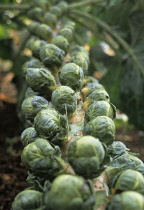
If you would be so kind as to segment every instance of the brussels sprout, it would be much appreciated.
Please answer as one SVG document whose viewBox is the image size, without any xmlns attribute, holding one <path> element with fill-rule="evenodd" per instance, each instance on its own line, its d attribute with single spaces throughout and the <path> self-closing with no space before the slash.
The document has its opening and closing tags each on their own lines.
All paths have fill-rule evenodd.
<svg viewBox="0 0 144 210">
<path fill-rule="evenodd" d="M 128 150 L 124 143 L 123 143 L 120 141 L 114 141 L 111 145 L 110 144 L 108 148 L 108 152 L 111 156 L 115 156 L 114 157 L 118 155 L 122 155 L 124 153 Z"/>
<path fill-rule="evenodd" d="M 29 144 L 23 149 L 21 157 L 23 164 L 33 173 L 41 177 L 45 177 L 48 179 L 54 178 L 64 167 L 64 162 L 61 158 L 61 152 L 59 147 L 58 146 L 52 147 L 50 143 L 46 140 L 39 138 L 38 137 L 35 141 Z"/>
<path fill-rule="evenodd" d="M 31 31 L 29 32 L 35 35 L 37 32 L 37 30 L 40 25 L 40 23 L 35 21 L 34 21 L 27 26 L 29 31 Z"/>
<path fill-rule="evenodd" d="M 100 90 L 95 89 L 97 90 L 94 90 L 91 94 L 87 96 L 85 101 L 83 105 L 84 110 L 87 111 L 89 106 L 93 103 L 97 101 L 105 101 L 110 102 L 110 98 L 108 93 L 103 89 L 98 89 Z"/>
<path fill-rule="evenodd" d="M 77 102 L 77 98 L 75 93 L 74 90 L 67 86 L 62 86 L 58 87 L 54 92 L 53 90 L 52 97 L 52 102 L 55 108 L 62 114 L 71 114 L 76 110 Z"/>
<path fill-rule="evenodd" d="M 104 90 L 104 89 L 103 85 L 99 84 L 98 80 L 90 76 L 86 77 L 85 77 L 82 83 L 82 87 L 81 92 L 83 96 L 84 102 L 86 98 L 86 97 L 91 94 L 94 90 Z"/>
<path fill-rule="evenodd" d="M 42 22 L 43 21 L 44 11 L 39 7 L 35 7 L 31 9 L 27 12 L 27 16 L 31 19 L 33 20 Z"/>
<path fill-rule="evenodd" d="M 59 32 L 58 35 L 64 36 L 69 42 L 72 40 L 73 34 L 73 30 L 67 27 L 62 28 Z"/>
<path fill-rule="evenodd" d="M 65 1 L 61 1 L 57 4 L 57 8 L 58 6 L 62 12 L 62 13 L 66 11 L 68 7 L 68 3 Z"/>
<path fill-rule="evenodd" d="M 48 139 L 48 140 L 57 145 L 61 145 L 65 144 L 68 140 L 68 122 L 66 116 L 61 115 L 56 111 L 52 109 L 43 109 L 45 110 L 41 110 L 36 116 L 34 122 L 34 126 L 37 132 L 40 137 Z"/>
<path fill-rule="evenodd" d="M 120 194 L 115 195 L 111 200 L 106 209 L 109 210 L 136 210 L 134 209 L 143 210 L 144 208 L 144 199 L 143 195 L 140 194 L 140 193 L 132 191 L 128 191 L 124 192 Z"/>
<path fill-rule="evenodd" d="M 27 98 L 33 96 L 38 96 L 40 94 L 38 92 L 34 92 L 30 87 L 28 87 L 25 93 L 25 98 Z"/>
<path fill-rule="evenodd" d="M 26 128 L 22 133 L 20 137 L 20 139 L 23 145 L 25 146 L 34 141 L 35 141 L 36 138 L 38 138 L 38 136 L 35 129 L 32 127 L 28 127 L 30 128 Z"/>
<path fill-rule="evenodd" d="M 121 172 L 116 181 L 114 185 L 114 188 L 117 189 L 124 191 L 133 190 L 131 191 L 136 191 L 140 193 L 144 193 L 144 179 L 143 175 L 139 172 L 131 169 L 128 169 Z"/>
<path fill-rule="evenodd" d="M 55 209 L 64 210 L 89 210 L 93 209 L 93 208 L 95 201 L 93 195 L 93 193 L 89 183 L 82 178 L 77 176 L 68 174 L 58 176 L 53 182 L 50 191 L 46 192 L 44 195 L 44 210 L 57 210 Z"/>
<path fill-rule="evenodd" d="M 43 95 L 48 96 L 49 92 L 51 94 L 54 89 L 56 88 L 56 84 L 54 76 L 52 75 L 50 71 L 44 68 L 28 68 L 27 71 L 26 80 L 28 84 L 34 91 L 38 92 Z"/>
<path fill-rule="evenodd" d="M 111 118 L 112 119 L 114 119 L 116 115 L 116 107 L 112 104 L 105 101 L 98 101 L 96 102 L 95 102 L 89 106 L 87 113 L 86 111 L 85 119 L 85 123 L 86 123 L 98 116 L 107 116 Z"/>
<path fill-rule="evenodd" d="M 50 12 L 56 15 L 57 16 L 61 16 L 62 12 L 61 8 L 60 8 L 57 6 L 52 6 L 49 11 Z"/>
<path fill-rule="evenodd" d="M 82 88 L 87 86 L 87 85 L 92 83 L 93 84 L 99 84 L 99 81 L 93 77 L 91 76 L 86 76 L 83 81 L 82 84 Z"/>
<path fill-rule="evenodd" d="M 60 35 L 58 35 L 54 37 L 52 41 L 52 43 L 59 47 L 61 49 L 66 52 L 68 51 L 69 45 L 68 40 L 64 37 Z"/>
<path fill-rule="evenodd" d="M 32 59 L 29 61 L 28 61 L 25 63 L 24 64 L 22 68 L 23 68 L 23 72 L 25 76 L 26 75 L 28 67 L 29 68 L 34 68 L 38 67 L 36 68 L 42 67 L 42 63 L 37 59 L 34 58 Z"/>
<path fill-rule="evenodd" d="M 30 40 L 27 44 L 28 48 L 32 51 L 33 56 L 39 59 L 40 57 L 40 48 L 48 42 L 41 40 L 34 38 L 30 39 Z"/>
<path fill-rule="evenodd" d="M 55 28 L 56 26 L 57 20 L 57 16 L 49 12 L 45 14 L 44 19 L 44 23 L 48 25 L 52 28 Z"/>
<path fill-rule="evenodd" d="M 68 23 L 64 25 L 63 29 L 64 28 L 68 28 L 72 30 L 73 31 L 75 27 L 75 22 L 69 21 L 68 22 Z"/>
<path fill-rule="evenodd" d="M 22 112 L 25 116 L 27 120 L 29 120 L 33 121 L 34 118 L 40 110 L 47 108 L 48 108 L 48 101 L 44 98 L 40 96 L 31 96 L 33 97 L 29 97 L 24 100 L 21 107 L 22 108 Z"/>
<path fill-rule="evenodd" d="M 71 47 L 72 55 L 74 55 L 78 53 L 83 53 L 87 55 L 88 57 L 89 53 L 87 49 L 85 49 L 85 47 L 79 45 L 75 45 Z M 92 78 L 92 77 L 91 76 L 91 78 Z"/>
<path fill-rule="evenodd" d="M 46 66 L 53 69 L 60 67 L 64 59 L 65 52 L 55 45 L 53 44 L 47 44 L 43 46 L 42 45 L 40 52 L 40 57 L 45 66 Z"/>
<path fill-rule="evenodd" d="M 36 35 L 40 37 L 42 39 L 47 41 L 51 39 L 52 37 L 52 31 L 51 27 L 45 24 L 40 24 L 42 25 L 38 26 L 36 33 Z"/>
<path fill-rule="evenodd" d="M 118 177 L 121 172 L 127 169 L 132 169 L 138 171 L 144 175 L 144 163 L 138 158 L 132 155 L 127 152 L 124 153 L 120 155 L 115 156 L 109 167 L 106 168 L 105 173 L 106 173 L 109 180 L 109 185 L 113 187 L 115 182 L 116 181 Z"/>
<path fill-rule="evenodd" d="M 69 63 L 65 64 L 62 68 L 60 72 L 59 70 L 59 79 L 61 84 L 64 85 L 68 86 L 75 90 L 75 91 L 79 91 L 81 87 L 83 78 L 84 78 L 84 76 L 82 68 L 77 65 L 74 63 Z"/>
<path fill-rule="evenodd" d="M 102 164 L 104 160 L 105 156 L 105 149 L 102 144 L 98 139 L 91 136 L 84 136 L 80 138 L 71 142 L 68 149 L 68 160 L 72 166 L 76 174 L 80 175 L 86 178 L 93 178 L 99 176 L 100 172 L 101 172 L 101 168 L 104 169 L 104 167 Z"/>
<path fill-rule="evenodd" d="M 12 210 L 29 210 L 27 209 L 31 210 L 29 209 L 37 210 L 41 210 L 42 208 L 42 199 L 43 193 L 33 190 L 27 189 L 23 191 L 18 194 L 15 198 L 12 204 Z"/>
<path fill-rule="evenodd" d="M 112 161 L 111 166 L 111 167 L 120 169 L 121 171 L 127 169 L 133 169 L 138 171 L 142 173 L 143 175 L 144 173 L 144 164 L 139 158 L 132 155 L 126 152 L 126 153 L 123 154 L 117 157 Z"/>
<path fill-rule="evenodd" d="M 113 121 L 109 117 L 105 116 L 100 116 L 96 117 L 84 126 L 84 132 L 83 130 L 84 135 L 91 135 L 97 138 L 99 138 L 99 140 L 107 145 L 108 145 L 112 144 L 115 139 L 115 125 Z"/>
<path fill-rule="evenodd" d="M 82 68 L 84 72 L 84 75 L 87 75 L 88 73 L 88 63 L 86 59 L 84 58 L 82 54 L 77 54 L 79 55 L 72 56 L 69 61 L 71 64 L 71 62 L 76 64 Z"/>
<path fill-rule="evenodd" d="M 50 6 L 50 2 L 46 0 L 33 0 L 32 4 L 33 6 L 37 6 L 41 8 L 46 11 L 48 10 Z"/>
</svg>

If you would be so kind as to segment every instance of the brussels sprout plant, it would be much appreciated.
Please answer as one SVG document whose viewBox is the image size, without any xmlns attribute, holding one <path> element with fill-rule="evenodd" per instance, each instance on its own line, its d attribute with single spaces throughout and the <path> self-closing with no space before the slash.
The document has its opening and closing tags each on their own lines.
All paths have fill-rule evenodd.
<svg viewBox="0 0 144 210">
<path fill-rule="evenodd" d="M 79 26 L 68 17 L 70 12 L 84 5 L 98 3 L 92 0 L 88 2 L 77 2 L 70 4 L 64 1 L 50 0 L 52 1 L 40 0 L 34 0 L 27 11 L 29 24 L 26 27 L 28 34 L 28 38 L 24 41 L 25 48 L 29 48 L 30 54 L 25 56 L 26 62 L 22 65 L 23 73 L 26 79 L 26 91 L 21 104 L 21 109 L 26 121 L 26 128 L 21 134 L 20 139 L 23 145 L 21 157 L 22 162 L 28 171 L 27 181 L 31 187 L 19 193 L 15 198 L 12 205 L 12 210 L 96 210 L 131 210 L 135 209 L 144 210 L 144 164 L 140 159 L 130 152 L 128 148 L 120 141 L 116 141 L 114 120 L 116 116 L 116 107 L 111 103 L 110 96 L 103 85 L 99 83 L 99 80 L 89 75 L 90 73 L 91 64 L 87 42 L 85 46 L 81 46 L 80 34 L 78 34 Z M 91 37 L 91 33 L 84 31 L 87 37 Z M 87 6 L 85 11 L 92 11 Z M 79 24 L 83 18 L 78 18 Z M 28 50 L 23 48 L 23 53 Z M 104 1 L 101 5 L 105 6 Z"/>
</svg>

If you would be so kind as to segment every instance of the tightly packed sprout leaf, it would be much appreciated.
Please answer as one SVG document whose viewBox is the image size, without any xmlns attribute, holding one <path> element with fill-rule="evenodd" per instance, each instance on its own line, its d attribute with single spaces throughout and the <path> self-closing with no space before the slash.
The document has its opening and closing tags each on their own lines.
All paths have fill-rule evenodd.
<svg viewBox="0 0 144 210">
<path fill-rule="evenodd" d="M 59 114 L 56 110 L 52 109 L 43 109 L 45 110 L 41 110 L 36 116 L 34 120 L 34 126 L 36 131 L 40 137 L 45 138 L 52 142 L 53 144 L 58 145 L 64 145 L 68 140 L 68 132 L 69 130 L 68 125 L 68 121 L 66 116 Z"/>
<path fill-rule="evenodd" d="M 28 87 L 25 93 L 25 98 L 26 98 L 34 96 L 38 96 L 39 94 L 39 93 L 32 90 L 32 88 Z"/>
<path fill-rule="evenodd" d="M 27 14 L 28 17 L 33 20 L 41 22 L 43 21 L 44 12 L 43 9 L 42 9 L 39 7 L 35 7 L 31 9 L 30 9 Z"/>
<path fill-rule="evenodd" d="M 38 68 L 42 67 L 42 64 L 39 59 L 33 58 L 29 61 L 25 62 L 22 68 L 23 70 L 24 75 L 26 76 L 27 70 L 29 68 Z"/>
<path fill-rule="evenodd" d="M 83 135 L 90 135 L 94 137 L 99 138 L 99 140 L 107 145 L 109 145 L 113 143 L 115 139 L 115 125 L 111 118 L 110 118 L 106 116 L 100 116 L 96 117 L 88 123 L 86 124 L 85 124 L 83 133 L 85 134 Z"/>
<path fill-rule="evenodd" d="M 83 77 L 84 79 L 84 74 L 82 68 L 77 65 L 74 63 L 68 63 L 64 65 L 59 72 L 59 79 L 61 84 L 64 85 L 71 87 L 73 90 L 78 91 L 80 90 L 82 83 Z"/>
<path fill-rule="evenodd" d="M 81 92 L 83 96 L 84 102 L 86 98 L 86 97 L 91 94 L 94 90 L 103 90 L 105 89 L 103 85 L 99 84 L 99 81 L 96 79 L 90 76 L 88 76 L 83 79 Z"/>
<path fill-rule="evenodd" d="M 65 52 L 55 45 L 53 44 L 45 44 L 45 45 L 41 47 L 40 52 L 40 56 L 41 60 L 44 64 L 47 67 L 53 69 L 58 68 L 62 65 L 64 58 Z"/>
<path fill-rule="evenodd" d="M 48 25 L 52 28 L 55 28 L 56 26 L 57 20 L 57 16 L 52 13 L 48 12 L 44 15 L 44 17 L 43 22 Z"/>
<path fill-rule="evenodd" d="M 46 42 L 46 41 L 38 39 L 37 39 L 34 37 L 32 38 L 28 41 L 27 46 L 32 52 L 33 56 L 39 59 L 40 57 L 40 48 L 47 43 Z M 29 67 L 33 67 L 35 66 L 31 66 Z M 36 66 L 37 68 L 40 66 Z"/>
<path fill-rule="evenodd" d="M 38 137 L 36 130 L 32 127 L 29 127 L 25 129 L 21 134 L 20 139 L 23 145 L 24 146 L 28 145 L 30 143 L 35 141 L 37 139 L 35 138 L 39 138 Z"/>
<path fill-rule="evenodd" d="M 26 116 L 24 117 L 28 120 L 34 121 L 33 120 L 39 111 L 41 110 L 49 107 L 48 102 L 46 99 L 40 96 L 31 96 L 33 97 L 29 97 L 24 100 L 21 107 L 22 113 Z"/>
<path fill-rule="evenodd" d="M 125 146 L 125 144 L 120 141 L 114 141 L 111 145 L 110 144 L 108 148 L 108 152 L 112 157 L 116 158 L 114 157 L 124 154 L 126 151 L 130 150 Z"/>
<path fill-rule="evenodd" d="M 28 84 L 35 92 L 39 92 L 41 95 L 45 95 L 45 97 L 49 97 L 49 93 L 50 95 L 54 89 L 55 91 L 56 85 L 55 79 L 54 77 L 48 69 L 42 68 L 29 68 L 27 69 L 26 80 Z"/>
<path fill-rule="evenodd" d="M 112 161 L 108 167 L 106 168 L 105 172 L 108 178 L 109 182 L 109 186 L 112 187 L 114 186 L 114 184 L 116 181 L 121 172 L 127 169 L 132 169 L 138 171 L 144 175 L 144 164 L 138 157 L 134 157 L 136 156 L 130 154 L 126 151 L 127 152 L 117 155 L 114 156 Z"/>
<path fill-rule="evenodd" d="M 65 11 L 67 11 L 68 5 L 69 4 L 65 1 L 60 1 L 57 5 L 61 10 L 63 14 Z"/>
<path fill-rule="evenodd" d="M 89 65 L 87 61 L 82 54 L 78 54 L 76 55 L 71 57 L 69 61 L 70 63 L 74 63 L 81 67 L 83 69 L 84 73 L 84 75 L 87 75 L 88 73 L 88 67 Z"/>
<path fill-rule="evenodd" d="M 50 191 L 46 192 L 44 196 L 44 210 L 57 210 L 55 209 L 64 210 L 89 210 L 93 209 L 94 203 L 95 203 L 93 195 L 92 189 L 89 182 L 84 180 L 83 178 L 75 175 L 66 174 L 58 176 L 53 182 Z"/>
<path fill-rule="evenodd" d="M 120 174 L 117 179 L 114 185 L 114 188 L 119 190 L 126 191 L 130 191 L 128 190 L 134 191 L 138 191 L 136 192 L 143 193 L 144 195 L 144 179 L 143 175 L 139 172 L 131 169 L 126 169 L 128 170 L 125 170 L 121 173 Z"/>
<path fill-rule="evenodd" d="M 39 26 L 40 26 L 40 23 L 35 21 L 34 21 L 30 23 L 27 27 L 30 33 L 34 35 L 37 35 L 37 31 Z"/>
<path fill-rule="evenodd" d="M 61 8 L 60 8 L 57 6 L 54 6 L 50 7 L 49 13 L 50 12 L 54 14 L 59 17 L 62 15 L 62 11 Z"/>
<path fill-rule="evenodd" d="M 23 164 L 33 173 L 40 176 L 41 177 L 46 177 L 47 179 L 51 179 L 58 175 L 64 168 L 64 162 L 61 158 L 61 152 L 58 146 L 56 146 L 52 147 L 50 143 L 46 140 L 41 138 L 37 138 L 35 141 L 29 144 L 23 149 L 21 157 Z"/>
<path fill-rule="evenodd" d="M 12 210 L 24 210 L 29 209 L 38 210 L 42 209 L 42 199 L 43 193 L 35 190 L 27 189 L 23 191 L 18 194 L 15 198 L 13 203 L 12 204 Z"/>
<path fill-rule="evenodd" d="M 89 53 L 85 48 L 81 46 L 82 47 L 75 46 L 72 51 L 70 60 L 68 61 L 71 62 L 72 62 L 76 64 L 82 68 L 84 72 L 85 77 L 88 73 L 89 59 Z"/>
<path fill-rule="evenodd" d="M 76 174 L 83 176 L 85 178 L 94 178 L 100 175 L 100 174 L 104 169 L 104 164 L 103 164 L 106 157 L 108 158 L 106 152 L 105 148 L 102 143 L 98 139 L 91 136 L 84 136 L 80 138 L 71 142 L 68 149 L 68 160 L 69 162 L 72 166 Z"/>
<path fill-rule="evenodd" d="M 108 93 L 103 89 L 102 90 L 100 86 L 100 89 L 98 89 L 94 90 L 91 94 L 87 96 L 85 101 L 83 105 L 84 110 L 87 111 L 89 106 L 95 102 L 98 101 L 105 101 L 110 102 L 110 98 Z"/>
<path fill-rule="evenodd" d="M 107 116 L 111 118 L 112 119 L 114 119 L 116 115 L 116 107 L 111 103 L 109 103 L 105 101 L 99 101 L 95 102 L 89 106 L 87 113 L 86 111 L 85 119 L 85 123 L 89 122 L 90 121 L 96 117 L 99 116 Z"/>
<path fill-rule="evenodd" d="M 136 210 L 134 209 L 143 210 L 144 208 L 144 196 L 137 192 L 131 191 L 128 191 L 124 192 L 120 194 L 114 196 L 109 203 L 106 209 L 109 210 Z"/>
<path fill-rule="evenodd" d="M 142 173 L 143 175 L 144 173 L 144 163 L 137 157 L 128 153 L 129 152 L 125 152 L 125 153 L 119 156 L 114 159 L 113 160 L 111 164 L 112 167 L 121 168 L 121 170 L 124 169 L 133 169 L 138 171 Z"/>
<path fill-rule="evenodd" d="M 73 34 L 73 30 L 72 29 L 68 27 L 64 27 L 63 30 L 62 28 L 58 34 L 64 37 L 70 42 L 72 40 Z"/>
<path fill-rule="evenodd" d="M 40 24 L 39 22 L 33 21 L 32 23 L 28 25 L 28 29 L 30 32 L 32 34 L 39 37 L 40 38 L 47 41 L 51 39 L 52 37 L 52 31 L 51 27 L 45 24 Z"/>
<path fill-rule="evenodd" d="M 42 39 L 47 41 L 51 39 L 52 37 L 52 31 L 51 27 L 45 24 L 40 24 L 42 25 L 38 26 L 36 33 L 36 35 L 40 37 Z"/>
<path fill-rule="evenodd" d="M 64 51 L 66 53 L 67 52 L 69 47 L 69 43 L 67 39 L 63 36 L 59 35 L 55 36 L 52 40 L 52 44 L 56 45 L 58 47 Z"/>
<path fill-rule="evenodd" d="M 47 11 L 49 9 L 50 5 L 50 1 L 44 0 L 33 0 L 32 2 L 32 6 L 36 6 L 41 8 L 45 11 Z"/>
<path fill-rule="evenodd" d="M 52 97 L 52 103 L 56 109 L 57 110 L 62 114 L 69 114 L 67 115 L 74 113 L 76 109 L 77 103 L 77 98 L 76 94 L 74 90 L 67 86 L 62 86 L 58 87 L 54 92 L 53 90 Z"/>
</svg>

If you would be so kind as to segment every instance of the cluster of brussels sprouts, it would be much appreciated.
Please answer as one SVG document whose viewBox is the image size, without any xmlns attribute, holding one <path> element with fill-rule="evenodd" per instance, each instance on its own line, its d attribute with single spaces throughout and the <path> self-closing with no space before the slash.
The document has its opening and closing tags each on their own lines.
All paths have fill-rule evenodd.
<svg viewBox="0 0 144 210">
<path fill-rule="evenodd" d="M 98 209 L 98 195 L 95 188 L 95 183 L 101 179 L 101 173 L 108 179 L 104 184 L 105 188 L 104 194 L 110 195 L 108 204 L 106 200 L 102 209 L 114 210 L 121 209 L 125 210 L 130 209 L 144 210 L 144 165 L 142 161 L 131 154 L 123 143 L 115 140 L 115 125 L 113 121 L 116 115 L 116 108 L 110 101 L 110 97 L 103 86 L 97 80 L 90 76 L 87 76 L 89 63 L 89 52 L 84 47 L 80 46 L 73 42 L 73 36 L 75 23 L 68 21 L 64 24 L 60 21 L 61 28 L 57 30 L 57 34 L 54 30 L 57 26 L 57 21 L 61 19 L 68 6 L 66 2 L 61 1 L 56 5 L 52 5 L 51 2 L 44 0 L 34 0 L 33 4 L 34 6 L 27 14 L 32 21 L 28 27 L 31 37 L 26 46 L 32 51 L 32 58 L 23 65 L 23 70 L 28 88 L 25 94 L 25 98 L 22 104 L 22 112 L 26 119 L 29 126 L 21 133 L 21 141 L 24 147 L 21 157 L 23 163 L 28 170 L 28 175 L 27 180 L 31 186 L 21 192 L 16 196 L 12 206 L 13 210 L 35 209 L 44 210 L 93 210 Z M 115 194 L 113 195 L 111 189 L 115 188 Z"/>
</svg>

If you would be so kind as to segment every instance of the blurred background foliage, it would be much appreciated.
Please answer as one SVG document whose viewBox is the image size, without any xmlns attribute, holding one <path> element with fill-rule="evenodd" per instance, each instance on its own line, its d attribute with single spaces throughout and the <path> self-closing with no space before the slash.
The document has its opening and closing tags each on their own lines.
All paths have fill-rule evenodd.
<svg viewBox="0 0 144 210">
<path fill-rule="evenodd" d="M 119 109 L 128 115 L 129 121 L 141 130 L 144 130 L 144 111 L 143 107 L 144 101 L 144 24 L 144 0 L 102 0 L 93 5 L 90 4 L 83 7 L 74 8 L 66 14 L 69 18 L 77 22 L 76 30 L 74 38 L 79 44 L 84 45 L 90 50 L 90 61 L 89 74 L 97 78 L 103 84 L 110 95 L 112 103 L 116 105 L 118 109 Z M 20 10 L 10 9 L 5 10 L 0 7 L 0 57 L 1 61 L 6 60 L 11 63 L 11 71 L 14 75 L 12 79 L 18 90 L 18 111 L 21 104 L 23 94 L 26 88 L 24 78 L 22 74 L 22 64 L 27 60 L 29 55 L 24 52 L 25 48 L 25 44 L 29 37 L 26 28 L 26 22 L 29 20 L 27 16 L 27 9 Z M 1 0 L 0 5 L 13 5 L 17 4 L 22 5 L 29 5 L 33 1 L 27 0 Z M 67 0 L 68 3 L 78 3 L 83 2 L 82 0 L 78 2 L 71 0 Z M 55 3 L 60 2 L 57 0 L 50 0 Z"/>
</svg>

